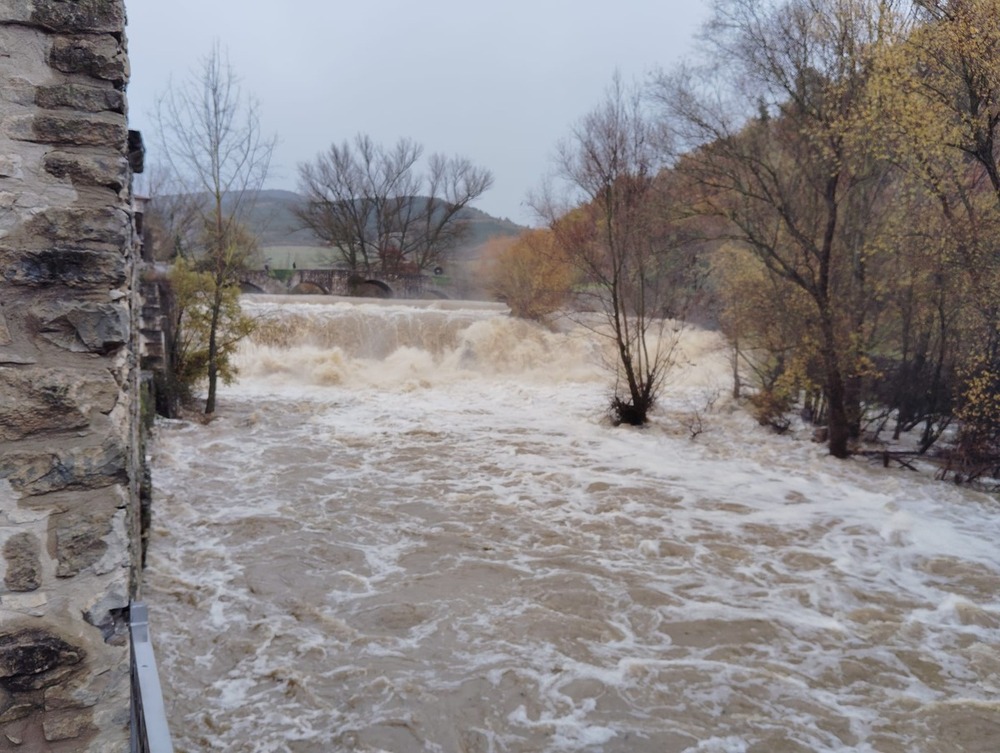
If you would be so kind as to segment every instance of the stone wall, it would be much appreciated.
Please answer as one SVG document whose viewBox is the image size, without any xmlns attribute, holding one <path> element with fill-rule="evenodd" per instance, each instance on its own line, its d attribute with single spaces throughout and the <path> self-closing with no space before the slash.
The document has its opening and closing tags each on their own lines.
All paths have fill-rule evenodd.
<svg viewBox="0 0 1000 753">
<path fill-rule="evenodd" d="M 0 0 L 0 465 L 0 750 L 119 751 L 128 750 L 129 678 L 128 601 L 138 588 L 133 560 L 138 536 L 136 485 L 139 451 L 134 354 L 134 230 L 132 221 L 125 96 L 128 67 L 124 36 L 124 0 Z"/>
</svg>

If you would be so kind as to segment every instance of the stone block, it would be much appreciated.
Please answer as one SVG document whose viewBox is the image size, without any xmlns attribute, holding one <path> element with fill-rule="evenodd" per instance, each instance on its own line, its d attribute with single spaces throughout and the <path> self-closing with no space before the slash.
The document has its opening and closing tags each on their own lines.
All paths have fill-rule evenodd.
<svg viewBox="0 0 1000 753">
<path fill-rule="evenodd" d="M 49 303 L 32 310 L 39 323 L 39 331 L 42 337 L 61 348 L 73 352 L 89 352 L 107 355 L 128 343 L 130 321 L 127 310 L 121 304 L 71 303 Z"/>
<path fill-rule="evenodd" d="M 6 517 L 10 524 L 22 525 L 47 521 L 51 515 L 89 506 L 103 506 L 107 504 L 109 495 L 115 497 L 114 504 L 120 507 L 125 504 L 121 487 L 113 487 L 93 489 L 68 488 L 57 492 L 35 496 L 22 495 L 16 492 L 8 480 L 0 478 L 0 505 L 6 504 Z M 8 603 L 6 597 L 1 597 L 3 606 Z M 0 525 L 5 521 L 0 516 Z"/>
<path fill-rule="evenodd" d="M 120 42 L 111 34 L 101 35 L 78 35 L 58 37 L 53 41 L 49 56 L 49 63 L 55 69 L 68 74 L 80 74 L 109 81 L 119 87 L 124 87 L 129 75 L 128 59 Z"/>
<path fill-rule="evenodd" d="M 12 154 L 0 154 L 0 178 L 12 178 L 19 179 L 23 177 L 22 163 L 22 159 L 20 155 Z"/>
<path fill-rule="evenodd" d="M 43 494 L 46 490 L 48 476 L 52 474 L 58 463 L 58 457 L 51 453 L 14 452 L 0 455 L 0 479 L 6 480 L 12 490 L 19 495 L 36 493 Z M 32 491 L 36 486 L 41 488 L 36 492 Z"/>
<path fill-rule="evenodd" d="M 130 216 L 124 207 L 115 206 L 106 201 L 99 207 L 78 206 L 49 209 L 35 214 L 25 226 L 24 231 L 34 239 L 49 242 L 56 248 L 70 248 L 89 247 L 92 243 L 123 249 L 131 238 L 131 227 Z"/>
<path fill-rule="evenodd" d="M 74 153 L 63 151 L 52 151 L 47 154 L 44 161 L 45 171 L 58 178 L 68 178 L 74 185 L 105 187 L 118 192 L 128 183 L 128 160 L 122 155 L 95 155 L 91 153 Z"/>
<path fill-rule="evenodd" d="M 53 742 L 64 740 L 74 740 L 90 732 L 97 731 L 93 726 L 93 716 L 90 710 L 73 709 L 49 712 L 45 714 L 42 724 L 46 741 Z"/>
<path fill-rule="evenodd" d="M 55 667 L 49 670 L 11 681 L 8 687 L 21 692 L 34 694 L 37 700 L 32 699 L 40 707 L 44 701 L 44 690 L 51 687 L 56 687 L 68 680 L 77 673 L 77 667 L 65 665 Z"/>
<path fill-rule="evenodd" d="M 58 561 L 56 573 L 57 577 L 71 577 L 101 560 L 108 549 L 107 540 L 112 533 L 112 520 L 114 516 L 114 510 L 89 509 L 76 510 L 59 515 L 53 515 L 50 519 L 51 534 L 54 539 L 56 557 Z"/>
<path fill-rule="evenodd" d="M 0 88 L 0 102 L 8 103 L 22 107 L 32 107 L 35 103 L 37 86 L 30 81 L 15 74 L 21 71 L 16 72 L 8 70 L 4 80 L 4 86 Z M 0 28 L 0 49 L 4 49 L 5 43 L 10 39 L 5 39 Z M 5 72 L 0 66 L 0 76 Z M 8 112 L 8 107 L 3 109 Z"/>
<path fill-rule="evenodd" d="M 124 153 L 127 137 L 126 121 L 124 117 L 106 113 L 84 114 L 56 111 L 45 111 L 36 115 L 24 115 L 10 118 L 6 123 L 6 134 L 14 140 L 63 146 L 100 147 L 109 147 Z"/>
<path fill-rule="evenodd" d="M 97 595 L 95 599 L 84 611 L 84 617 L 87 622 L 100 630 L 106 643 L 118 638 L 127 635 L 128 629 L 125 613 L 129 603 L 126 583 L 119 581 L 112 581 L 106 588 L 103 593 Z"/>
<path fill-rule="evenodd" d="M 104 575 L 114 572 L 120 573 L 129 568 L 131 561 L 131 552 L 129 540 L 130 532 L 126 519 L 126 513 L 125 509 L 119 509 L 113 517 L 111 532 L 105 539 L 107 546 L 105 553 L 99 561 L 94 564 L 93 570 L 96 575 Z M 127 631 L 127 627 L 124 622 L 117 622 L 112 633 L 104 636 L 107 641 L 112 642 L 113 634 L 118 633 L 122 638 Z M 123 616 L 119 613 L 114 620 L 118 620 Z"/>
<path fill-rule="evenodd" d="M 65 108 L 79 112 L 110 112 L 124 114 L 126 110 L 126 102 L 124 92 L 109 86 L 94 86 L 75 83 L 63 83 L 54 85 L 37 87 L 34 102 L 41 109 L 58 109 Z"/>
<path fill-rule="evenodd" d="M 122 446 L 116 442 L 108 441 L 104 445 L 95 447 L 78 447 L 55 452 L 13 452 L 0 455 L 0 478 L 6 479 L 14 491 L 27 496 L 46 494 L 70 488 L 81 489 L 97 489 L 126 481 L 126 455 Z"/>
<path fill-rule="evenodd" d="M 73 402 L 67 380 L 72 378 L 71 372 L 34 368 L 0 367 L 0 440 L 15 440 L 45 431 L 80 429 L 88 425 L 89 419 Z"/>
<path fill-rule="evenodd" d="M 9 707 L 0 713 L 0 724 L 7 724 L 28 717 L 38 709 L 38 704 L 29 700 L 18 699 L 12 702 Z"/>
<path fill-rule="evenodd" d="M 44 690 L 44 706 L 47 711 L 63 709 L 71 709 L 92 708 L 100 702 L 102 692 L 106 691 L 108 682 L 107 673 L 94 677 L 74 677 L 72 681 L 64 685 L 50 687 Z"/>
<path fill-rule="evenodd" d="M 49 607 L 47 595 L 42 590 L 33 592 L 13 593 L 4 594 L 0 599 L 0 624 L 6 619 L 23 616 L 40 617 L 45 615 Z"/>
<path fill-rule="evenodd" d="M 31 14 L 28 20 L 32 24 L 51 31 L 60 32 L 71 32 L 82 31 L 120 33 L 125 23 L 124 5 L 121 1 L 98 0 L 56 0 L 47 2 L 34 3 Z"/>
<path fill-rule="evenodd" d="M 0 346 L 6 346 L 12 344 L 12 339 L 6 319 L 1 307 L 0 309 Z"/>
<path fill-rule="evenodd" d="M 33 10 L 33 0 L 0 0 L 0 12 L 5 20 L 11 23 L 16 23 L 30 25 L 31 18 Z"/>
<path fill-rule="evenodd" d="M 13 348 L 6 347 L 0 343 L 0 366 L 11 365 L 32 365 L 37 363 L 37 359 L 32 354 L 25 350 L 20 350 Z"/>
<path fill-rule="evenodd" d="M 74 646 L 43 628 L 26 628 L 0 635 L 0 686 L 8 691 L 21 692 L 51 686 L 66 676 L 64 670 L 70 670 L 84 660 L 86 653 L 81 647 Z"/>
<path fill-rule="evenodd" d="M 39 541 L 34 534 L 27 532 L 20 532 L 8 538 L 3 547 L 3 556 L 6 561 L 6 571 L 4 579 L 4 584 L 9 590 L 17 592 L 33 591 L 41 585 L 42 579 L 40 554 L 41 550 Z"/>
<path fill-rule="evenodd" d="M 50 249 L 0 250 L 0 268 L 6 281 L 13 284 L 31 286 L 48 286 L 60 284 L 72 287 L 119 287 L 126 282 L 126 260 L 120 252 L 80 248 L 60 249 Z"/>
<path fill-rule="evenodd" d="M 89 413 L 94 410 L 107 414 L 116 406 L 120 393 L 120 388 L 111 373 L 106 370 L 87 372 L 62 368 L 12 367 L 0 366 L 0 440 L 17 440 L 40 432 L 75 430 L 86 427 L 90 422 Z"/>
</svg>

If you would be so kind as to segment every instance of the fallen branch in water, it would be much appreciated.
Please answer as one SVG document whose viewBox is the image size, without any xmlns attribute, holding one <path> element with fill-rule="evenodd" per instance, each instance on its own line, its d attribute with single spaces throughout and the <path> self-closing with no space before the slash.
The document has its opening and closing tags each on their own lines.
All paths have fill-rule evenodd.
<svg viewBox="0 0 1000 753">
<path fill-rule="evenodd" d="M 894 462 L 912 471 L 917 470 L 911 462 L 905 458 L 916 458 L 921 456 L 921 453 L 917 451 L 893 451 L 885 449 L 881 450 L 864 450 L 858 451 L 854 454 L 881 461 L 884 468 L 889 468 L 890 462 Z"/>
</svg>

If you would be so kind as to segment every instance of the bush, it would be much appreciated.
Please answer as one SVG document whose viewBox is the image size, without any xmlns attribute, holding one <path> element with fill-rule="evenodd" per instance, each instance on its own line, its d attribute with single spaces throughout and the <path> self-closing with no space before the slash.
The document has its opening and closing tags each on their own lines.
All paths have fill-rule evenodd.
<svg viewBox="0 0 1000 753">
<path fill-rule="evenodd" d="M 524 319 L 541 320 L 560 308 L 566 301 L 576 277 L 575 271 L 555 242 L 552 233 L 546 230 L 530 230 L 514 239 L 492 239 L 485 250 L 487 268 L 486 273 L 491 294 L 509 306 L 513 315 Z"/>
<path fill-rule="evenodd" d="M 780 434 L 788 430 L 791 423 L 788 414 L 794 405 L 794 399 L 784 390 L 778 389 L 774 390 L 764 389 L 750 396 L 749 400 L 753 409 L 753 414 L 760 425 L 770 427 Z"/>
</svg>

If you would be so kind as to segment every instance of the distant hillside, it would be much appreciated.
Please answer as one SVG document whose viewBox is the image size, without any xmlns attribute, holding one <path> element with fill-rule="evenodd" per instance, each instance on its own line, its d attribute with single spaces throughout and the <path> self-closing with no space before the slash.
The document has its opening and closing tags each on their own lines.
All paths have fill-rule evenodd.
<svg viewBox="0 0 1000 753">
<path fill-rule="evenodd" d="M 308 229 L 304 229 L 293 210 L 304 200 L 298 193 L 281 190 L 265 190 L 260 192 L 248 222 L 251 230 L 257 234 L 265 254 L 271 249 L 279 249 L 283 252 L 293 248 L 322 248 L 325 244 Z M 476 256 L 478 247 L 492 237 L 517 235 L 527 229 L 508 220 L 496 218 L 478 209 L 467 207 L 459 216 L 469 224 L 469 233 L 461 247 L 456 250 L 455 257 L 460 260 Z"/>
<path fill-rule="evenodd" d="M 308 229 L 302 228 L 301 222 L 294 214 L 293 210 L 303 202 L 302 197 L 294 192 L 282 190 L 265 190 L 259 192 L 248 222 L 250 228 L 258 237 L 263 247 L 280 246 L 320 246 L 325 245 Z"/>
</svg>

